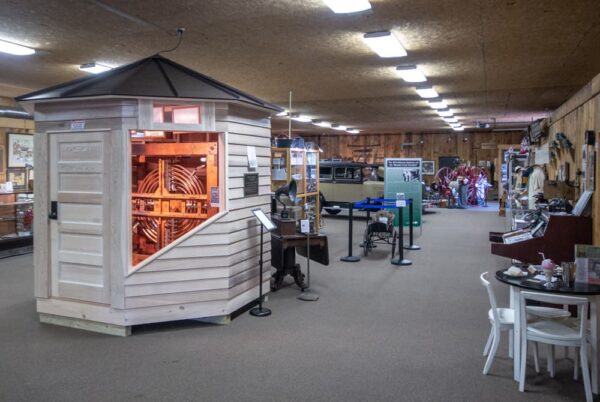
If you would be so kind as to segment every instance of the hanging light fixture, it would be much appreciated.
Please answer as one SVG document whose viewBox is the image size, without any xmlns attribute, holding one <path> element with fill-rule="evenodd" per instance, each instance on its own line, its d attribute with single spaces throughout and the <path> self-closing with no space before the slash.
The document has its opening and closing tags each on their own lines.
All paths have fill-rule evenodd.
<svg viewBox="0 0 600 402">
<path fill-rule="evenodd" d="M 15 55 L 21 56 L 35 54 L 37 50 L 25 46 L 2 40 L 0 40 L 0 52 Z"/>
<path fill-rule="evenodd" d="M 436 111 L 439 116 L 442 117 L 451 117 L 453 116 L 453 112 L 449 109 L 437 109 Z"/>
<path fill-rule="evenodd" d="M 420 97 L 428 99 L 429 98 L 436 98 L 440 96 L 438 94 L 432 86 L 417 86 L 415 89 L 417 93 Z"/>
<path fill-rule="evenodd" d="M 428 104 L 429 106 L 434 109 L 443 109 L 448 108 L 448 106 L 446 102 L 441 98 L 438 98 L 430 100 L 429 99 Z"/>
<path fill-rule="evenodd" d="M 98 74 L 111 70 L 112 68 L 108 66 L 97 63 L 88 63 L 80 65 L 79 69 L 86 72 L 94 74 Z"/>
<path fill-rule="evenodd" d="M 324 2 L 334 13 L 338 14 L 351 13 L 355 13 L 370 10 L 371 6 L 369 0 L 324 0 Z"/>
<path fill-rule="evenodd" d="M 342 125 L 336 124 L 332 124 L 331 127 L 332 129 L 340 131 L 346 131 L 347 129 L 347 127 Z"/>
<path fill-rule="evenodd" d="M 359 134 L 360 132 L 360 130 L 353 128 L 348 128 L 346 131 L 351 134 Z"/>
<path fill-rule="evenodd" d="M 331 123 L 325 121 L 319 120 L 312 120 L 312 124 L 316 126 L 327 128 L 331 127 Z"/>
<path fill-rule="evenodd" d="M 311 122 L 312 120 L 310 117 L 296 113 L 292 113 L 291 115 L 291 119 L 295 121 L 302 122 Z"/>
<path fill-rule="evenodd" d="M 414 82 L 423 82 L 428 81 L 426 77 L 420 69 L 415 65 L 404 65 L 396 67 L 396 72 L 404 81 L 413 83 Z"/>
<path fill-rule="evenodd" d="M 408 54 L 397 37 L 391 31 L 379 31 L 377 32 L 370 32 L 363 35 L 364 42 L 376 53 L 381 57 L 385 58 L 398 57 L 403 57 Z"/>
</svg>

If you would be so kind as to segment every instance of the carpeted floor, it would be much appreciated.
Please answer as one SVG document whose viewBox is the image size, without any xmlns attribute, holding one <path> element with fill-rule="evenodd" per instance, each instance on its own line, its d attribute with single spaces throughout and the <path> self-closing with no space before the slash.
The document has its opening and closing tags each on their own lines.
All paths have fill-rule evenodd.
<svg viewBox="0 0 600 402">
<path fill-rule="evenodd" d="M 484 377 L 482 350 L 489 331 L 486 314 L 490 304 L 478 278 L 483 271 L 493 272 L 508 265 L 508 260 L 491 256 L 487 231 L 504 229 L 504 220 L 493 211 L 438 210 L 426 216 L 422 236 L 416 240 L 423 250 L 406 253 L 415 264 L 406 268 L 389 264 L 389 248 L 379 247 L 374 254 L 355 264 L 339 263 L 339 257 L 347 254 L 347 221 L 327 217 L 325 231 L 329 234 L 332 265 L 325 267 L 313 264 L 312 288 L 322 296 L 318 302 L 297 301 L 298 289 L 292 285 L 272 294 L 267 305 L 274 311 L 269 318 L 255 318 L 243 313 L 226 327 L 188 322 L 136 327 L 132 337 L 119 338 L 42 324 L 37 319 L 33 297 L 33 272 L 31 255 L 0 260 L 0 401 L 119 401 L 123 400 L 242 401 L 549 401 L 584 400 L 582 383 L 572 381 L 572 361 L 558 359 L 556 379 L 528 370 L 527 393 L 519 393 L 517 383 L 512 380 L 512 360 L 507 358 L 507 339 L 503 340 L 490 374 Z M 507 305 L 508 288 L 492 279 L 500 305 Z M 355 245 L 359 242 L 365 222 L 355 224 Z M 362 251 L 355 246 L 355 255 Z"/>
</svg>

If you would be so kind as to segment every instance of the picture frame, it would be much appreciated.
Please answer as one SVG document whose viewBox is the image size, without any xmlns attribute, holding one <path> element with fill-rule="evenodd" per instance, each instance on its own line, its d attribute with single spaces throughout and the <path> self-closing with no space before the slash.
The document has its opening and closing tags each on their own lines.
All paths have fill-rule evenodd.
<svg viewBox="0 0 600 402">
<path fill-rule="evenodd" d="M 5 160 L 6 159 L 5 155 L 5 147 L 2 145 L 0 145 L 0 178 L 5 175 L 5 171 L 6 167 Z"/>
<path fill-rule="evenodd" d="M 422 161 L 422 175 L 435 175 L 435 161 Z"/>
<path fill-rule="evenodd" d="M 26 167 L 28 166 L 33 167 L 33 145 L 34 137 L 32 134 L 14 133 L 7 133 L 7 167 L 11 168 Z"/>
<path fill-rule="evenodd" d="M 6 169 L 6 180 L 13 183 L 13 191 L 24 191 L 28 189 L 28 181 L 27 168 L 23 167 L 10 167 Z"/>
</svg>

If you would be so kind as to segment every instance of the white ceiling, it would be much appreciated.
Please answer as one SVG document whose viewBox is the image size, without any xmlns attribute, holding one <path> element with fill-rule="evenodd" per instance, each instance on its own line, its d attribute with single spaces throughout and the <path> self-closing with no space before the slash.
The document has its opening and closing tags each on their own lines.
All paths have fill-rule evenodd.
<svg viewBox="0 0 600 402">
<path fill-rule="evenodd" d="M 393 71 L 398 64 L 418 64 L 461 121 L 467 126 L 493 117 L 499 122 L 521 122 L 544 116 L 558 106 L 600 71 L 600 6 L 597 0 L 371 0 L 373 11 L 370 15 L 336 15 L 319 0 L 143 0 L 0 0 L 0 38 L 32 46 L 39 50 L 37 55 L 22 57 L 0 54 L 0 95 L 14 96 L 86 75 L 76 68 L 80 64 L 94 61 L 117 66 L 148 56 L 175 44 L 174 29 L 186 27 L 183 43 L 179 49 L 164 56 L 266 100 L 286 107 L 289 89 L 294 92 L 294 110 L 316 118 L 356 127 L 366 132 L 393 132 L 409 130 L 442 130 L 448 127 Z M 381 59 L 361 41 L 363 32 L 392 29 L 400 37 L 409 55 L 400 59 Z M 284 131 L 288 122 L 274 118 L 274 130 Z M 293 123 L 300 130 L 324 131 L 313 126 Z"/>
</svg>

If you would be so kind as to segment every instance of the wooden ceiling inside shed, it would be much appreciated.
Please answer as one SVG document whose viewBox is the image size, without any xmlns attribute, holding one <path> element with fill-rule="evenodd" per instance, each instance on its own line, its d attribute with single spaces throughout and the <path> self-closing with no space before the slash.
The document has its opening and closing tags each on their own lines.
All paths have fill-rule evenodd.
<svg viewBox="0 0 600 402">
<path fill-rule="evenodd" d="M 320 0 L 143 0 L 1 0 L 0 38 L 35 47 L 39 52 L 34 56 L 18 57 L 0 54 L 0 95 L 14 96 L 86 75 L 77 66 L 93 61 L 116 66 L 131 62 L 173 46 L 177 40 L 172 35 L 177 27 L 187 28 L 180 49 L 164 54 L 175 61 L 249 93 L 285 107 L 290 88 L 294 94 L 294 110 L 315 118 L 355 127 L 367 132 L 393 132 L 409 130 L 445 130 L 448 126 L 393 71 L 398 64 L 417 64 L 467 128 L 479 121 L 522 122 L 547 115 L 600 71 L 600 7 L 597 0 L 371 0 L 373 12 L 367 15 L 336 15 Z M 408 56 L 400 59 L 380 59 L 361 40 L 363 32 L 389 29 L 398 34 L 408 51 Z M 322 128 L 294 122 L 294 128 L 319 133 Z M 284 131 L 288 125 L 284 119 L 273 119 L 274 131 Z"/>
</svg>

